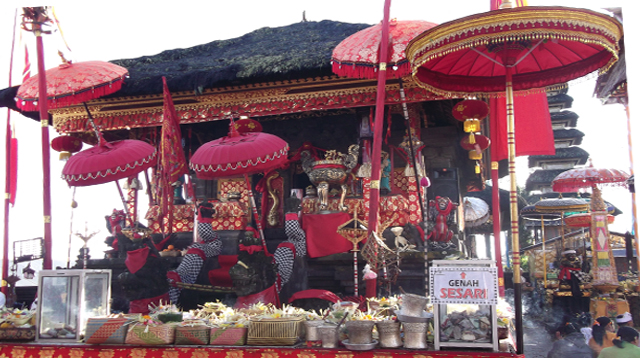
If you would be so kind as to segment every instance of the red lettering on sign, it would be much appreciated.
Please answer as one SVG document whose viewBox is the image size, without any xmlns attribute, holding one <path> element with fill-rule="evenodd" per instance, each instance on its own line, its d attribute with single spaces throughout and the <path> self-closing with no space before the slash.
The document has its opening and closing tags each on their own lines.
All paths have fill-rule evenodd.
<svg viewBox="0 0 640 358">
<path fill-rule="evenodd" d="M 466 289 L 462 298 L 464 299 L 469 297 L 474 298 L 473 291 L 472 289 Z"/>
<path fill-rule="evenodd" d="M 441 291 L 441 298 L 447 298 L 447 290 L 446 288 L 442 288 Z"/>
<path fill-rule="evenodd" d="M 480 289 L 475 289 L 475 298 L 479 298 L 486 299 L 486 290 Z"/>
</svg>

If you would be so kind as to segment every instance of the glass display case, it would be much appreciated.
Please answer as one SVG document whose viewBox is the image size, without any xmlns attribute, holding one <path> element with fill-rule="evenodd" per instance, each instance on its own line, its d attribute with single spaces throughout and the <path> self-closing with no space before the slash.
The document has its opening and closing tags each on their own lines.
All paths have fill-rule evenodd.
<svg viewBox="0 0 640 358">
<path fill-rule="evenodd" d="M 37 333 L 35 338 L 40 341 L 55 341 L 66 340 L 77 341 L 84 335 L 84 331 L 88 318 L 109 315 L 110 308 L 111 270 L 43 270 L 39 272 L 38 285 L 38 304 L 36 320 Z"/>
<path fill-rule="evenodd" d="M 471 348 L 489 348 L 494 351 L 498 351 L 497 313 L 496 306 L 498 302 L 497 271 L 494 262 L 487 260 L 470 260 L 464 261 L 434 260 L 430 269 L 430 292 L 434 315 L 434 346 L 437 351 L 442 347 Z"/>
</svg>

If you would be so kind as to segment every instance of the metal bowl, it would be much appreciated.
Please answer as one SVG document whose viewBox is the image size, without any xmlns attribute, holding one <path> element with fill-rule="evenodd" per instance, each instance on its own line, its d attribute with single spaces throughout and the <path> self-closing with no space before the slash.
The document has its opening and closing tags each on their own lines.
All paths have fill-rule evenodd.
<svg viewBox="0 0 640 358">
<path fill-rule="evenodd" d="M 375 348 L 379 341 L 375 340 L 374 339 L 371 343 L 365 344 L 353 344 L 349 343 L 349 340 L 343 340 L 342 343 L 347 349 L 356 351 L 360 351 L 371 350 Z"/>
</svg>

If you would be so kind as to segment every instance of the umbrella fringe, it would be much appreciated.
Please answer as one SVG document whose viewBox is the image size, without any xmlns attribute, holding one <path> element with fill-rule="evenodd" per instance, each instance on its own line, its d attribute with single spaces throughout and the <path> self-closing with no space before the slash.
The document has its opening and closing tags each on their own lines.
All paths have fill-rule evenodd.
<svg viewBox="0 0 640 358">
<path fill-rule="evenodd" d="M 339 76 L 363 79 L 376 79 L 378 73 L 377 66 L 373 66 L 372 64 L 362 63 L 354 63 L 346 62 L 342 63 L 334 59 L 332 62 L 332 71 Z M 406 62 L 399 64 L 387 64 L 387 78 L 400 78 L 411 73 L 410 63 Z M 395 65 L 397 69 L 392 69 Z"/>
<path fill-rule="evenodd" d="M 119 90 L 123 84 L 119 77 L 114 83 L 106 83 L 97 87 L 89 88 L 83 91 L 71 93 L 56 97 L 47 97 L 48 109 L 60 108 L 74 105 L 113 93 Z M 18 97 L 16 99 L 16 104 L 18 108 L 24 111 L 38 111 L 39 109 L 37 98 L 33 99 L 22 99 Z"/>
</svg>

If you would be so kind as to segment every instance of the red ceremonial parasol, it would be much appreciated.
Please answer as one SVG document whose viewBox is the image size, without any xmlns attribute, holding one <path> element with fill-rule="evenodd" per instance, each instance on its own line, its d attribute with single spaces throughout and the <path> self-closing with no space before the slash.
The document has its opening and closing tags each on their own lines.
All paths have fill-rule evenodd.
<svg viewBox="0 0 640 358">
<path fill-rule="evenodd" d="M 105 61 L 88 61 L 75 63 L 66 62 L 55 68 L 47 70 L 45 74 L 47 83 L 47 108 L 59 108 L 84 102 L 113 93 L 119 90 L 128 72 L 126 68 Z M 25 111 L 36 111 L 38 107 L 39 94 L 38 83 L 38 75 L 28 78 L 19 88 L 16 97 L 16 103 L 19 108 Z"/>
<path fill-rule="evenodd" d="M 81 66 L 66 64 L 65 76 L 61 80 L 55 79 L 53 83 L 48 81 L 44 63 L 44 48 L 42 35 L 50 33 L 45 27 L 55 23 L 48 15 L 48 7 L 25 7 L 23 16 L 22 29 L 33 32 L 36 37 L 36 42 L 38 62 L 38 74 L 30 78 L 18 90 L 17 107 L 23 109 L 38 109 L 40 114 L 42 143 L 43 181 L 44 251 L 43 269 L 52 269 L 51 251 L 52 251 L 50 173 L 49 152 L 48 109 L 82 102 L 115 92 L 120 88 L 122 80 L 126 74 L 126 70 L 116 78 L 98 78 L 95 73 L 96 69 L 86 71 L 71 77 L 69 70 L 77 71 Z M 93 82 L 85 82 L 84 77 L 91 78 Z M 56 92 L 50 93 L 47 88 L 55 88 Z M 53 79 L 58 77 L 52 73 Z M 24 94 L 27 89 L 29 95 Z"/>
<path fill-rule="evenodd" d="M 274 135 L 261 132 L 253 132 L 239 133 L 233 121 L 231 121 L 229 135 L 206 143 L 197 149 L 191 158 L 189 167 L 195 171 L 197 177 L 201 179 L 215 179 L 244 176 L 251 200 L 252 210 L 261 238 L 262 243 L 266 252 L 266 244 L 261 224 L 258 215 L 251 185 L 248 175 L 256 173 L 265 172 L 283 167 L 288 164 L 288 156 L 289 145 L 282 139 Z"/>
<path fill-rule="evenodd" d="M 121 140 L 107 143 L 102 137 L 100 143 L 94 147 L 81 151 L 70 158 L 62 170 L 62 178 L 71 186 L 88 186 L 106 183 L 129 177 L 155 165 L 157 158 L 156 148 L 145 142 L 138 140 Z"/>
<path fill-rule="evenodd" d="M 591 167 L 580 168 L 576 168 L 563 172 L 554 178 L 552 185 L 552 189 L 557 192 L 574 192 L 584 188 L 595 187 L 599 185 L 616 186 L 626 186 L 626 182 L 629 177 L 629 175 L 623 171 L 615 169 L 605 169 L 595 168 Z"/>
<path fill-rule="evenodd" d="M 415 36 L 437 25 L 426 21 L 400 21 L 393 19 L 389 21 L 389 49 L 388 60 L 380 60 L 380 49 L 382 33 L 382 23 L 370 27 L 357 32 L 348 37 L 335 47 L 332 53 L 332 71 L 338 75 L 353 78 L 376 79 L 380 62 L 386 62 L 387 70 L 387 78 L 399 78 L 411 74 L 411 67 L 405 53 L 405 47 Z"/>
<path fill-rule="evenodd" d="M 426 21 L 405 21 L 389 20 L 390 0 L 386 0 L 384 6 L 384 13 L 382 22 L 353 34 L 344 40 L 332 51 L 332 71 L 341 76 L 356 78 L 378 79 L 378 92 L 376 100 L 376 115 L 374 125 L 374 134 L 371 159 L 372 163 L 370 207 L 377 208 L 379 197 L 379 188 L 377 184 L 380 178 L 380 154 L 381 148 L 385 90 L 384 89 L 385 81 L 390 78 L 400 78 L 411 73 L 411 69 L 404 50 L 408 42 L 418 34 L 437 25 Z M 407 133 L 410 138 L 411 133 L 403 86 L 400 79 L 400 93 L 407 126 Z M 371 210 L 369 218 L 369 231 L 377 230 L 378 210 Z M 421 188 L 417 185 L 420 181 L 418 170 L 414 170 L 421 211 L 423 213 Z M 413 141 L 409 139 L 412 163 L 412 167 L 417 167 L 413 148 Z"/>
<path fill-rule="evenodd" d="M 621 186 L 626 186 L 629 175 L 622 171 L 614 169 L 599 169 L 589 165 L 588 167 L 571 169 L 560 174 L 552 181 L 552 187 L 554 191 L 563 192 L 576 191 L 583 188 L 592 188 L 591 210 L 589 225 L 591 234 L 593 257 L 593 271 L 594 275 L 593 286 L 605 292 L 617 288 L 618 284 L 617 273 L 609 240 L 609 233 L 608 229 L 609 219 L 606 205 L 602 198 L 598 185 Z"/>
<path fill-rule="evenodd" d="M 513 91 L 530 89 L 560 84 L 598 70 L 606 70 L 617 60 L 619 47 L 618 42 L 622 35 L 622 25 L 611 17 L 589 10 L 558 7 L 524 7 L 498 10 L 466 17 L 443 24 L 424 32 L 409 43 L 406 49 L 407 57 L 412 65 L 414 79 L 421 86 L 441 95 L 456 96 L 498 95 L 506 93 L 509 163 L 511 187 L 511 202 L 512 250 L 516 304 L 517 351 L 521 354 L 523 350 L 520 264 L 515 166 L 515 145 L 513 103 Z"/>
</svg>

